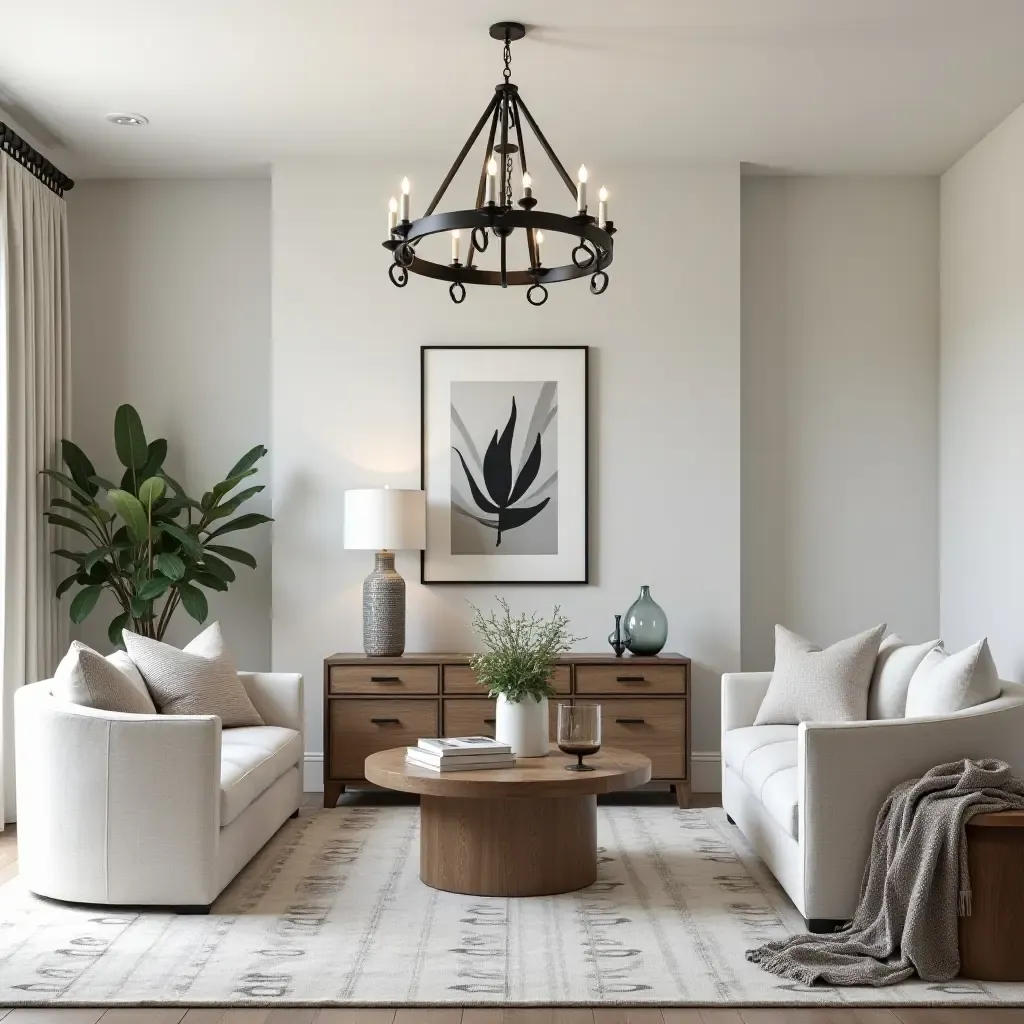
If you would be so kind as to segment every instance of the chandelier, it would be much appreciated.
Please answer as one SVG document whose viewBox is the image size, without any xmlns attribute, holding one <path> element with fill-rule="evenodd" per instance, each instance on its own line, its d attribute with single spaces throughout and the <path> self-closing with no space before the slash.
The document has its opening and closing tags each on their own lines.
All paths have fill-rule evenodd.
<svg viewBox="0 0 1024 1024">
<path fill-rule="evenodd" d="M 456 305 L 465 300 L 467 284 L 500 286 L 527 285 L 527 300 L 536 307 L 545 304 L 548 284 L 589 276 L 591 293 L 601 295 L 608 286 L 607 267 L 612 263 L 614 224 L 608 217 L 607 190 L 600 189 L 597 219 L 587 213 L 587 168 L 581 165 L 576 181 L 567 173 L 511 80 L 511 43 L 526 36 L 525 26 L 514 22 L 498 22 L 490 27 L 490 37 L 504 41 L 504 82 L 496 86 L 494 94 L 421 218 L 409 219 L 410 189 L 408 178 L 402 180 L 400 202 L 392 197 L 389 204 L 387 240 L 382 244 L 393 253 L 388 275 L 395 286 L 405 287 L 411 273 L 450 282 L 449 293 Z M 571 194 L 577 207 L 574 217 L 542 210 L 533 194 L 524 144 L 524 121 Z M 435 212 L 461 165 L 489 123 L 474 208 L 442 213 Z M 571 254 L 571 263 L 550 267 L 543 264 L 544 232 L 560 233 L 579 239 Z M 451 262 L 429 262 L 416 252 L 422 238 L 448 232 L 451 236 Z M 510 247 L 516 229 L 521 229 L 527 263 L 526 269 L 509 269 Z M 478 253 L 486 252 L 493 236 L 499 248 L 500 270 L 484 270 L 473 265 Z M 521 172 L 522 195 L 514 205 L 512 181 L 516 154 Z M 463 231 L 469 236 L 465 260 L 460 260 Z"/>
</svg>

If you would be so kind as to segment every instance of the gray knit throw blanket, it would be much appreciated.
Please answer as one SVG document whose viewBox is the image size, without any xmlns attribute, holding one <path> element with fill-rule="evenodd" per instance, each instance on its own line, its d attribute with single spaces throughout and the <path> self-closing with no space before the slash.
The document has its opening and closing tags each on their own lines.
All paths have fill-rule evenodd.
<svg viewBox="0 0 1024 1024">
<path fill-rule="evenodd" d="M 947 981 L 959 974 L 958 917 L 971 915 L 971 897 L 965 825 L 975 814 L 1024 809 L 1024 784 L 1002 760 L 985 759 L 950 762 L 931 769 L 922 778 L 902 783 L 891 791 L 877 817 L 870 855 L 853 921 L 843 930 L 830 935 L 800 934 L 747 951 L 746 958 L 768 971 L 810 985 L 819 980 L 837 986 L 896 984 L 916 973 L 925 981 Z"/>
</svg>

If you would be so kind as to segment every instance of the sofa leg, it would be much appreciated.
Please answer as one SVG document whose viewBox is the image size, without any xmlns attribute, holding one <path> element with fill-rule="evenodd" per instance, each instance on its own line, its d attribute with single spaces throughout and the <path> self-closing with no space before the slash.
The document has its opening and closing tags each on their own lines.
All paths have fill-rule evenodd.
<svg viewBox="0 0 1024 1024">
<path fill-rule="evenodd" d="M 844 920 L 826 919 L 806 919 L 807 930 L 811 933 L 816 934 L 829 934 L 836 931 L 848 922 Z"/>
<path fill-rule="evenodd" d="M 727 814 L 726 816 L 728 824 L 735 825 L 734 819 L 731 816 Z"/>
<path fill-rule="evenodd" d="M 211 905 L 193 905 L 175 906 L 173 909 L 174 913 L 181 915 L 206 915 L 210 913 Z"/>
<path fill-rule="evenodd" d="M 299 817 L 299 809 L 297 809 L 289 816 L 290 818 L 291 819 L 295 819 Z"/>
</svg>

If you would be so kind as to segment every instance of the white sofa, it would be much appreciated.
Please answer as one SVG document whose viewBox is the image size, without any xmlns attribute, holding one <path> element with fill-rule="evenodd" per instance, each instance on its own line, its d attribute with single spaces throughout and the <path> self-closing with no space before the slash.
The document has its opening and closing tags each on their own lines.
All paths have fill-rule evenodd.
<svg viewBox="0 0 1024 1024">
<path fill-rule="evenodd" d="M 94 710 L 54 698 L 51 679 L 22 687 L 15 694 L 16 777 L 18 809 L 19 872 L 29 890 L 43 896 L 81 903 L 172 907 L 182 912 L 203 912 L 249 860 L 300 806 L 302 787 L 302 677 L 298 674 L 238 673 L 265 726 L 222 729 L 218 716 L 135 715 Z"/>
<path fill-rule="evenodd" d="M 963 758 L 995 757 L 1006 761 L 1024 775 L 1024 686 L 1005 681 L 999 698 L 945 717 L 873 720 L 843 723 L 753 726 L 772 673 L 735 673 L 722 676 L 722 803 L 730 819 L 750 841 L 814 931 L 825 931 L 854 914 L 878 811 L 892 787 L 939 764 Z"/>
</svg>

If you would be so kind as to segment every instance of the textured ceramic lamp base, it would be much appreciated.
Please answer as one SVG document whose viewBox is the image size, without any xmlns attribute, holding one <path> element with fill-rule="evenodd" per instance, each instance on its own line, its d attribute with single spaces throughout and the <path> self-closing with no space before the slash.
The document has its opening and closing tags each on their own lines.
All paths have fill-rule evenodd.
<svg viewBox="0 0 1024 1024">
<path fill-rule="evenodd" d="M 393 552 L 376 552 L 374 571 L 365 578 L 363 585 L 363 650 L 368 656 L 393 657 L 403 654 L 405 647 L 405 581 L 395 569 L 395 561 Z"/>
</svg>

